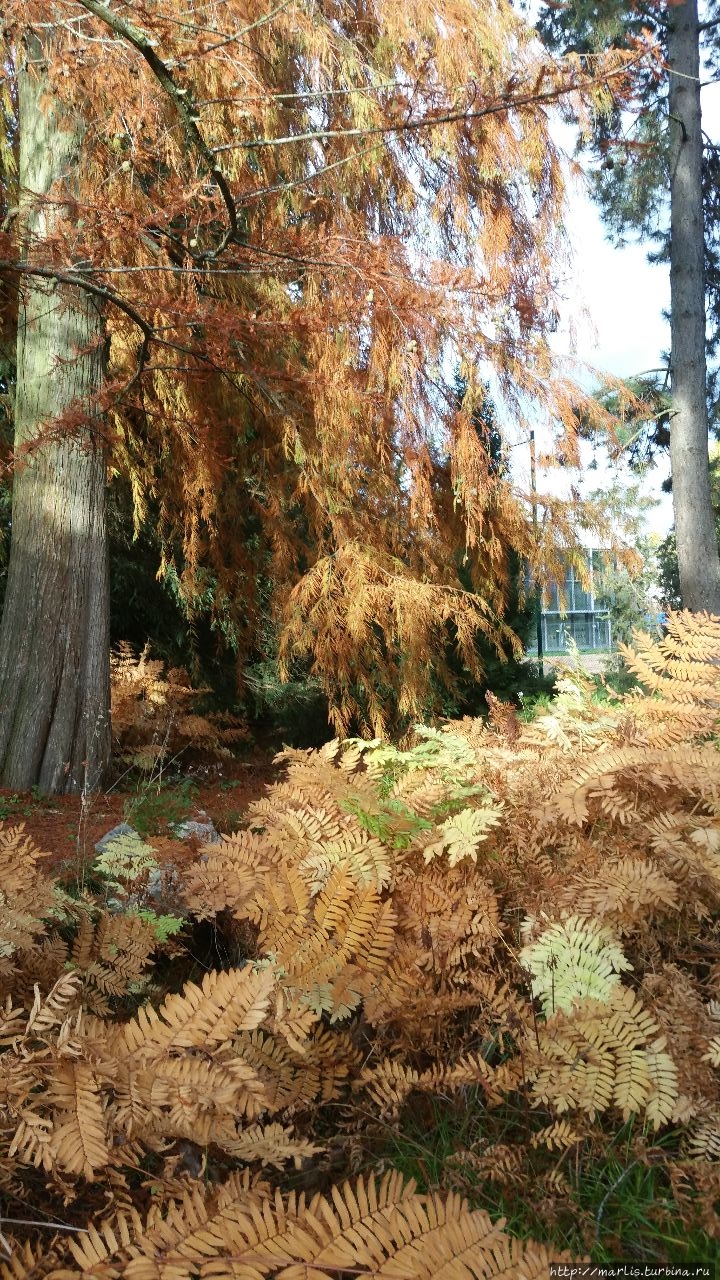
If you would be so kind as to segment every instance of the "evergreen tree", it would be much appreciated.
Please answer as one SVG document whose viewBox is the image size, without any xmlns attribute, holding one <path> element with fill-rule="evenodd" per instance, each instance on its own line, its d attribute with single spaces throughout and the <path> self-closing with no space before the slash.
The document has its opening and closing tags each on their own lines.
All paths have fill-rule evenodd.
<svg viewBox="0 0 720 1280">
<path fill-rule="evenodd" d="M 714 180 L 718 165 L 715 145 L 703 145 L 700 98 L 701 66 L 716 60 L 718 8 L 713 2 L 700 23 L 696 0 L 665 6 L 626 5 L 619 0 L 574 0 L 568 5 L 544 7 L 537 28 L 549 46 L 591 57 L 607 47 L 624 47 L 650 26 L 665 50 L 668 74 L 641 73 L 642 107 L 630 124 L 621 107 L 593 122 L 583 142 L 595 158 L 594 191 L 607 226 L 617 239 L 634 232 L 657 243 L 656 258 L 669 259 L 671 292 L 671 342 L 670 369 L 672 396 L 670 443 L 676 542 L 683 602 L 687 608 L 720 612 L 720 564 L 711 499 L 708 465 L 708 383 L 706 365 L 706 292 L 711 325 L 709 348 L 713 355 L 720 339 L 720 224 L 708 215 L 717 199 Z M 710 382 L 710 399 L 715 400 L 715 378 Z"/>
</svg>

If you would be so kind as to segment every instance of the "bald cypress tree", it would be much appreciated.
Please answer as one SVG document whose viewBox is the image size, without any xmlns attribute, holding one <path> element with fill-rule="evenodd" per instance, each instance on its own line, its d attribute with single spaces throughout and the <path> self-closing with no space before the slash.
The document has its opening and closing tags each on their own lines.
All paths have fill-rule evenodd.
<svg viewBox="0 0 720 1280">
<path fill-rule="evenodd" d="M 108 755 L 105 487 L 107 472 L 127 477 L 138 529 L 152 520 L 160 551 L 159 574 L 174 582 L 189 611 L 207 607 L 219 634 L 234 636 L 240 673 L 263 628 L 269 581 L 282 662 L 307 657 L 330 699 L 334 726 L 342 733 L 354 719 L 380 733 L 393 711 L 417 715 L 436 677 L 443 679 L 447 625 L 454 625 L 461 661 L 477 668 L 477 636 L 507 638 L 503 617 L 512 553 L 547 565 L 568 528 L 549 526 L 543 547 L 535 544 L 524 499 L 498 473 L 468 414 L 437 412 L 437 372 L 457 351 L 474 351 L 473 385 L 488 366 L 518 417 L 529 400 L 551 419 L 570 452 L 583 393 L 555 375 L 550 341 L 563 200 L 562 171 L 547 114 L 564 97 L 600 108 L 610 86 L 619 101 L 631 93 L 630 57 L 616 54 L 591 67 L 548 57 L 508 1 L 452 0 L 440 22 L 434 7 L 383 0 L 330 4 L 294 0 L 269 8 L 264 0 L 189 0 L 180 22 L 167 0 L 149 0 L 138 10 L 94 0 L 5 0 L 5 66 L 15 68 L 20 91 L 20 219 L 11 231 L 0 231 L 0 272 L 17 280 L 20 303 L 13 537 L 0 644 L 0 774 L 5 784 L 76 790 L 97 783 Z M 453 550 L 464 543 L 473 567 L 472 593 L 461 582 Z"/>
</svg>

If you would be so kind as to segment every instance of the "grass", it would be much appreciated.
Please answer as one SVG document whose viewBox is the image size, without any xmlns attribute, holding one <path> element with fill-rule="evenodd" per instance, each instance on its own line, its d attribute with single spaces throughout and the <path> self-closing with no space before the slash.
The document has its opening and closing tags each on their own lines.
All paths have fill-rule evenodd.
<svg viewBox="0 0 720 1280">
<path fill-rule="evenodd" d="M 185 819 L 192 810 L 198 791 L 197 783 L 188 778 L 170 782 L 156 778 L 141 781 L 135 794 L 129 798 L 124 807 L 124 819 L 143 837 L 166 832 L 168 827 Z"/>
<path fill-rule="evenodd" d="M 684 1206 L 677 1204 L 665 1164 L 677 1160 L 677 1136 L 672 1132 L 656 1140 L 632 1120 L 607 1135 L 605 1151 L 586 1149 L 582 1143 L 564 1152 L 531 1149 L 528 1138 L 549 1118 L 510 1104 L 488 1112 L 481 1090 L 469 1089 L 453 1098 L 411 1097 L 396 1127 L 390 1126 L 380 1148 L 381 1163 L 415 1179 L 421 1191 L 458 1189 L 474 1206 L 486 1210 L 493 1219 L 506 1218 L 508 1232 L 523 1239 L 533 1238 L 561 1252 L 568 1249 L 576 1260 L 589 1256 L 596 1265 L 625 1263 L 638 1267 L 705 1266 L 711 1277 L 720 1272 L 720 1240 L 712 1239 L 693 1218 L 692 1192 Z M 503 1181 L 499 1162 L 494 1176 L 477 1170 L 477 1159 L 488 1146 L 500 1143 L 519 1149 L 521 1165 Z M 548 1194 L 543 1180 L 551 1171 L 560 1176 L 556 1194 Z"/>
</svg>

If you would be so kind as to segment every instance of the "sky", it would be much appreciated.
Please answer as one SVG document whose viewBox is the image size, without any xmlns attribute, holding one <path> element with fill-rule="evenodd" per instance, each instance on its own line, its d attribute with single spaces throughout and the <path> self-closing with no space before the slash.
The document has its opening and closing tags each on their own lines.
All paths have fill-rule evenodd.
<svg viewBox="0 0 720 1280">
<path fill-rule="evenodd" d="M 575 351 L 579 360 L 600 370 L 624 378 L 662 365 L 662 353 L 670 347 L 669 327 L 662 314 L 669 305 L 669 265 L 653 266 L 647 262 L 647 247 L 636 243 L 619 250 L 609 242 L 595 206 L 580 183 L 572 183 L 566 226 L 574 252 L 575 269 L 571 274 L 556 343 L 557 351 L 565 355 Z M 655 468 L 643 481 L 643 492 L 659 501 L 645 519 L 646 532 L 666 535 L 673 522 L 671 495 L 662 493 L 662 483 L 669 474 L 669 462 Z M 720 137 L 720 83 L 702 88 L 703 128 L 714 138 Z M 598 469 L 588 473 L 585 489 L 598 488 L 612 481 L 612 471 L 603 467 L 601 457 L 597 453 Z M 572 148 L 572 138 L 569 133 L 562 140 L 567 150 Z M 592 460 L 593 451 L 587 449 L 584 462 Z M 629 483 L 636 481 L 624 471 Z"/>
<path fill-rule="evenodd" d="M 580 183 L 573 183 L 566 225 L 573 252 L 574 263 L 555 346 L 559 353 L 570 355 L 575 350 L 578 360 L 602 373 L 626 377 L 660 367 L 670 344 L 669 326 L 662 313 L 669 307 L 669 266 L 648 264 L 646 245 L 632 244 L 620 249 L 609 242 L 596 207 Z M 665 535 L 673 523 L 671 495 L 662 493 L 662 484 L 669 474 L 669 462 L 656 467 L 641 482 L 642 493 L 657 500 L 657 504 L 645 517 L 646 532 Z M 638 482 L 626 469 L 604 465 L 604 451 L 584 447 L 584 464 L 594 461 L 598 466 L 587 474 L 585 489 L 610 486 L 614 475 L 624 477 L 630 485 Z M 592 387 L 594 380 L 588 372 L 582 380 Z"/>
</svg>

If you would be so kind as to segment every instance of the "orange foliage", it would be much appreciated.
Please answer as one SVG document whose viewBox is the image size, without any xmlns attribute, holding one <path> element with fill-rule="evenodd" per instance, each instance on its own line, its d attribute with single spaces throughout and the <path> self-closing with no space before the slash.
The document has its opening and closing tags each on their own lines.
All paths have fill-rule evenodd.
<svg viewBox="0 0 720 1280">
<path fill-rule="evenodd" d="M 548 1275 L 548 1256 L 530 1241 L 522 1245 L 451 1191 L 465 1187 L 483 1205 L 491 1183 L 505 1188 L 545 1228 L 571 1215 L 579 1253 L 599 1248 L 602 1215 L 584 1216 L 582 1174 L 594 1185 L 615 1146 L 626 1168 L 655 1169 L 674 1194 L 660 1196 L 624 1246 L 675 1245 L 698 1228 L 720 1238 L 720 1017 L 717 921 L 720 887 L 719 618 L 677 613 L 663 643 L 643 637 L 629 664 L 653 676 L 658 695 L 642 688 L 599 706 L 579 673 L 568 673 L 549 712 L 531 724 L 510 723 L 496 703 L 494 725 L 470 719 L 418 732 L 409 750 L 356 739 L 283 755 L 284 775 L 249 810 L 240 831 L 206 848 L 179 877 L 187 910 L 216 929 L 227 968 L 203 971 L 191 924 L 171 942 L 140 874 L 132 884 L 136 905 L 107 900 L 108 854 L 94 864 L 95 895 L 57 895 L 22 828 L 0 831 L 0 872 L 7 902 L 0 904 L 0 1191 L 25 1209 L 4 1219 L 0 1280 L 242 1277 L 331 1280 L 339 1273 L 455 1280 Z M 407 1118 L 425 1102 L 455 1099 L 462 1125 L 442 1138 L 456 1147 L 423 1197 L 388 1167 Z M 384 1177 L 340 1182 L 341 1177 L 381 1155 Z M 682 738 L 673 733 L 674 707 L 687 710 Z"/>
<path fill-rule="evenodd" d="M 258 575 L 272 581 L 285 658 L 308 650 L 344 725 L 357 708 L 353 685 L 360 681 L 373 690 L 370 719 L 379 726 L 383 683 L 401 681 L 405 710 L 417 713 L 453 619 L 466 662 L 478 631 L 501 640 L 510 551 L 518 552 L 537 574 L 558 564 L 558 547 L 571 541 L 571 504 L 548 501 L 539 539 L 533 536 L 526 495 L 492 465 L 471 417 L 488 374 L 522 429 L 528 404 L 557 424 L 565 459 L 577 459 L 576 421 L 608 416 L 556 371 L 550 348 L 562 238 L 563 181 L 559 154 L 549 133 L 549 111 L 558 101 L 582 116 L 628 99 L 634 66 L 653 51 L 612 52 L 604 59 L 550 59 L 508 1 L 449 0 L 441 6 L 385 0 L 267 5 L 265 0 L 194 0 L 179 17 L 165 0 L 112 10 L 98 0 L 8 0 L 4 67 L 18 66 L 27 28 L 42 32 L 53 101 L 88 121 L 75 190 L 53 192 L 66 211 L 53 236 L 32 247 L 32 268 L 91 290 L 106 306 L 112 348 L 104 397 L 110 467 L 131 477 L 138 523 L 157 505 L 164 571 L 177 568 L 189 607 L 198 606 L 203 566 L 215 576 L 214 608 L 240 631 L 241 658 L 258 636 Z M 0 268 L 23 280 L 12 229 L 0 234 Z M 469 387 L 462 405 L 439 382 L 454 366 Z M 474 595 L 460 590 L 457 550 L 465 545 Z"/>
</svg>

